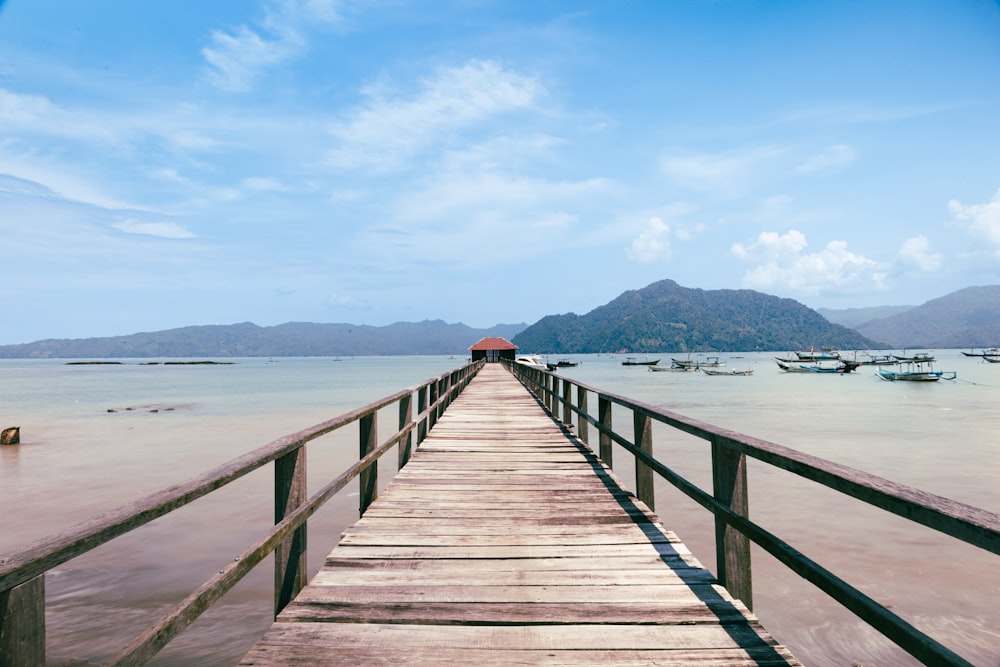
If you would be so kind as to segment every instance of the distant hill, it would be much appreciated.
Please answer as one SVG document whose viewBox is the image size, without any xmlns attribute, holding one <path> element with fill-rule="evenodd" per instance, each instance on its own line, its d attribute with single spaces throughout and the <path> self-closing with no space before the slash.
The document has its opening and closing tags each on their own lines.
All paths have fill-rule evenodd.
<svg viewBox="0 0 1000 667">
<path fill-rule="evenodd" d="M 65 358 L 240 357 L 404 355 L 422 354 L 433 355 L 467 355 L 469 347 L 481 338 L 498 336 L 509 339 L 525 328 L 526 324 L 500 324 L 488 329 L 475 329 L 462 324 L 450 324 L 438 320 L 413 323 L 401 322 L 381 327 L 347 324 L 290 323 L 269 327 L 261 327 L 251 323 L 220 325 L 192 326 L 162 331 L 111 337 L 79 339 L 51 339 L 24 344 L 0 346 L 0 358 Z"/>
<path fill-rule="evenodd" d="M 1000 345 L 1000 285 L 968 287 L 899 313 L 859 325 L 856 330 L 868 337 L 884 341 L 891 347 L 902 348 L 951 348 L 992 347 Z"/>
<path fill-rule="evenodd" d="M 831 322 L 797 301 L 772 296 L 751 290 L 718 290 L 710 291 L 682 287 L 672 280 L 662 280 L 639 290 L 631 290 L 585 315 L 568 314 L 548 316 L 516 335 L 512 341 L 523 350 L 538 353 L 589 353 L 623 351 L 638 353 L 655 352 L 789 350 L 826 346 L 843 349 L 877 349 L 884 346 L 846 327 Z"/>
<path fill-rule="evenodd" d="M 856 330 L 860 326 L 876 320 L 885 318 L 913 309 L 914 305 L 901 305 L 899 306 L 883 306 L 842 309 L 838 310 L 832 309 L 818 308 L 817 312 L 833 323 L 842 325 Z"/>
</svg>

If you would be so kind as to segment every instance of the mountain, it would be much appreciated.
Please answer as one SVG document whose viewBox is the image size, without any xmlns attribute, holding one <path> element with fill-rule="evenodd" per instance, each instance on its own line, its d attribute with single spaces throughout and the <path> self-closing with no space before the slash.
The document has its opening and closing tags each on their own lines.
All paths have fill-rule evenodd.
<svg viewBox="0 0 1000 667">
<path fill-rule="evenodd" d="M 969 287 L 929 301 L 920 306 L 890 316 L 860 324 L 856 327 L 859 332 L 868 337 L 884 341 L 891 347 L 902 348 L 942 348 L 993 347 L 1000 344 L 1000 285 Z"/>
<path fill-rule="evenodd" d="M 876 320 L 886 318 L 912 309 L 916 306 L 908 305 L 883 306 L 841 309 L 834 309 L 818 308 L 817 312 L 833 323 L 856 329 L 860 326 Z"/>
<path fill-rule="evenodd" d="M 24 344 L 0 346 L 0 358 L 39 358 L 208 357 L 331 356 L 443 354 L 466 355 L 469 347 L 481 338 L 498 336 L 509 339 L 525 328 L 526 324 L 500 324 L 488 329 L 475 329 L 462 324 L 450 324 L 437 320 L 415 323 L 401 322 L 381 327 L 345 324 L 288 323 L 270 327 L 261 327 L 251 323 L 197 326 L 112 337 L 80 339 L 51 339 Z"/>
<path fill-rule="evenodd" d="M 637 353 L 657 352 L 787 350 L 826 346 L 844 349 L 876 349 L 883 346 L 846 327 L 832 323 L 797 301 L 772 296 L 751 290 L 702 290 L 682 287 L 672 280 L 662 280 L 639 290 L 629 290 L 609 303 L 581 316 L 572 313 L 545 317 L 518 334 L 511 340 L 523 350 L 539 353 L 588 353 L 622 351 Z"/>
</svg>

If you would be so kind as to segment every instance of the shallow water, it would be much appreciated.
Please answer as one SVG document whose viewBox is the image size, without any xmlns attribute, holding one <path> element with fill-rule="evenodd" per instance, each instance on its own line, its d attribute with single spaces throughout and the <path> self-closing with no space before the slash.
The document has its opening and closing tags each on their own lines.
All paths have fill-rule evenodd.
<svg viewBox="0 0 1000 667">
<path fill-rule="evenodd" d="M 132 359 L 121 365 L 69 366 L 62 360 L 0 360 L 0 426 L 22 426 L 22 445 L 0 448 L 0 501 L 6 509 L 0 516 L 0 552 L 4 552 L 191 477 L 268 442 L 459 366 L 463 360 L 444 357 L 361 357 L 338 361 L 328 358 L 237 359 L 233 365 L 151 366 Z M 958 381 L 922 384 L 880 382 L 866 367 L 849 376 L 782 374 L 765 354 L 721 355 L 731 367 L 755 369 L 750 377 L 709 377 L 699 373 L 651 373 L 643 367 L 622 367 L 620 357 L 578 355 L 582 365 L 559 372 L 598 388 L 816 455 L 995 512 L 1000 511 L 1000 365 L 983 364 L 949 350 L 938 352 L 938 369 L 958 371 Z M 1000 665 L 1000 615 L 995 604 L 1000 587 L 996 557 L 751 460 L 749 467 L 751 517 L 978 665 Z M 264 531 L 272 519 L 271 470 L 267 467 L 179 511 L 57 568 L 47 576 L 49 657 L 52 663 L 97 663 L 113 654 L 162 611 L 188 594 Z M 807 665 L 917 664 L 760 550 L 754 552 L 754 607 L 766 627 Z M 272 569 L 268 560 L 156 658 L 154 665 L 228 665 L 234 663 L 271 623 Z M 707 567 L 715 568 L 712 526 L 705 511 L 662 484 L 657 489 L 657 512 Z M 357 519 L 357 492 L 348 488 L 310 521 L 309 568 L 316 571 L 342 529 Z M 710 487 L 707 446 L 700 441 L 654 424 L 656 456 L 693 480 Z M 357 458 L 357 431 L 347 430 L 309 445 L 310 493 Z M 617 450 L 614 469 L 631 485 L 631 461 Z"/>
</svg>

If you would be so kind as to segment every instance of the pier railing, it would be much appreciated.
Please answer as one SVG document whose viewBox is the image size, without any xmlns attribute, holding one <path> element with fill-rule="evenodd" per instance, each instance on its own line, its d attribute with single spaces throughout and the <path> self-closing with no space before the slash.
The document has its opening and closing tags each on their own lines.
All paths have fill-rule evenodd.
<svg viewBox="0 0 1000 667">
<path fill-rule="evenodd" d="M 553 416 L 574 429 L 579 440 L 589 445 L 589 426 L 594 426 L 598 434 L 598 455 L 609 468 L 613 463 L 613 443 L 634 455 L 636 496 L 654 510 L 654 473 L 714 514 L 718 580 L 752 610 L 751 541 L 925 664 L 971 666 L 969 662 L 773 534 L 749 520 L 746 458 L 751 457 L 996 554 L 1000 554 L 1000 515 L 944 498 L 786 447 L 721 428 L 598 389 L 576 381 L 521 364 L 507 362 L 508 366 Z M 707 441 L 712 469 L 712 492 L 703 490 L 653 457 L 652 425 L 653 420 Z M 631 414 L 632 439 L 617 431 L 612 419 L 613 405 Z M 597 415 L 591 413 L 589 403 L 596 397 Z"/>
<path fill-rule="evenodd" d="M 378 489 L 378 459 L 398 445 L 398 467 L 405 465 L 413 447 L 421 442 L 443 412 L 483 366 L 480 360 L 332 419 L 278 439 L 184 483 L 166 489 L 12 553 L 4 554 L 0 567 L 0 664 L 22 666 L 45 665 L 45 573 L 61 564 L 190 503 L 274 461 L 275 526 L 262 537 L 120 651 L 107 665 L 143 665 L 271 553 L 275 553 L 275 585 L 274 608 L 276 614 L 308 583 L 305 559 L 306 520 L 357 476 L 359 480 L 361 515 L 376 498 Z M 356 422 L 359 428 L 359 461 L 307 499 L 306 490 L 306 443 Z M 377 418 L 379 411 L 398 403 L 399 420 L 394 432 L 379 444 Z"/>
</svg>

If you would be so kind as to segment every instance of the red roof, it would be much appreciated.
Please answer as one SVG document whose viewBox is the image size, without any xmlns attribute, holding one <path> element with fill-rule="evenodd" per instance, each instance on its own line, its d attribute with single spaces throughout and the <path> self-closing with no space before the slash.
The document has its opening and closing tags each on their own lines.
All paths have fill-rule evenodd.
<svg viewBox="0 0 1000 667">
<path fill-rule="evenodd" d="M 518 349 L 517 346 L 501 337 L 490 337 L 488 338 L 483 338 L 468 349 L 471 351 L 492 350 L 514 350 Z"/>
</svg>

